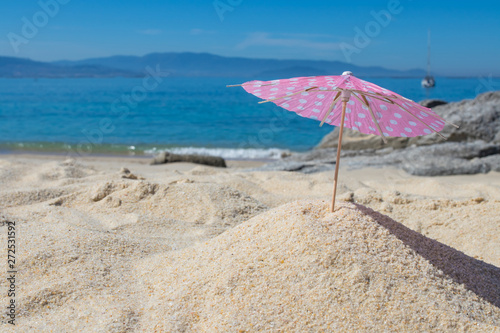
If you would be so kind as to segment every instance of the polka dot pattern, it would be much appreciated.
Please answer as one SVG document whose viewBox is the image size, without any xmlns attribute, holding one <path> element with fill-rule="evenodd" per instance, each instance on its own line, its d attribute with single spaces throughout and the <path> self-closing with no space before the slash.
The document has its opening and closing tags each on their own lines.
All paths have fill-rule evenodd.
<svg viewBox="0 0 500 333">
<path fill-rule="evenodd" d="M 340 126 L 342 103 L 339 98 L 330 114 L 326 115 L 339 92 L 346 89 L 353 90 L 359 99 L 352 95 L 347 103 L 345 123 L 345 127 L 365 133 L 388 136 L 413 137 L 441 131 L 445 125 L 444 120 L 431 110 L 386 89 L 352 76 L 325 76 L 305 77 L 268 81 L 251 81 L 243 84 L 243 88 L 248 92 L 262 99 L 267 100 L 285 109 L 296 113 L 301 116 L 321 121 L 325 119 L 326 124 Z M 365 99 L 369 102 L 369 107 L 363 103 Z M 365 98 L 360 97 L 361 91 Z"/>
</svg>

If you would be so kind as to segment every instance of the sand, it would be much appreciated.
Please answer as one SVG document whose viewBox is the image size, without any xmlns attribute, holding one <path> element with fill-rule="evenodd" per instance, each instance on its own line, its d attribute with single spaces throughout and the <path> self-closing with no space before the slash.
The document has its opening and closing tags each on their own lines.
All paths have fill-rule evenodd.
<svg viewBox="0 0 500 333">
<path fill-rule="evenodd" d="M 272 329 L 284 331 L 405 331 L 489 331 L 500 319 L 500 310 L 468 290 L 473 289 L 485 299 L 500 306 L 500 297 L 497 293 L 500 269 L 475 260 L 407 229 L 387 217 L 353 204 L 341 204 L 335 213 L 328 213 L 328 204 L 323 201 L 298 201 L 272 210 L 234 228 L 198 247 L 193 247 L 179 253 L 156 255 L 139 267 L 148 290 L 152 296 L 146 309 L 142 328 L 148 331 L 158 330 L 167 332 L 182 331 L 234 332 Z"/>
<path fill-rule="evenodd" d="M 104 332 L 146 331 L 184 332 L 293 331 L 301 332 L 332 331 L 400 331 L 489 332 L 500 331 L 500 174 L 427 178 L 413 177 L 395 169 L 340 170 L 339 210 L 334 213 L 327 212 L 333 176 L 330 172 L 308 175 L 284 172 L 245 172 L 243 162 L 233 162 L 228 169 L 182 164 L 150 166 L 148 160 L 136 158 L 85 158 L 67 161 L 63 156 L 1 155 L 0 160 L 0 217 L 17 224 L 17 327 L 2 323 L 0 328 L 13 331 L 81 331 Z M 6 228 L 0 226 L 2 243 L 6 244 Z M 0 304 L 7 304 L 10 298 L 2 291 Z M 1 271 L 7 271 L 6 261 L 0 264 Z"/>
</svg>

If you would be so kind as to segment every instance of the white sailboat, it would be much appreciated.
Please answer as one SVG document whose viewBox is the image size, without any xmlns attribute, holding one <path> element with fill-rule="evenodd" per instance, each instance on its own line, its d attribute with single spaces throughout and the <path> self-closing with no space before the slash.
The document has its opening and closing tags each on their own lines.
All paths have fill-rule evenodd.
<svg viewBox="0 0 500 333">
<path fill-rule="evenodd" d="M 427 69 L 427 74 L 421 83 L 423 88 L 431 88 L 435 86 L 435 80 L 433 76 L 431 75 L 430 70 L 430 51 L 431 47 L 430 43 L 431 33 L 429 29 L 428 34 L 428 50 Z"/>
</svg>

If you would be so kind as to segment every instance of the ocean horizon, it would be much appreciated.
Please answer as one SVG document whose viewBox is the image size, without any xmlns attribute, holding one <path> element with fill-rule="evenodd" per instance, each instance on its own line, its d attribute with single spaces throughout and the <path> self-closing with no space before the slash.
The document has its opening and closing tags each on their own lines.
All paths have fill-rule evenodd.
<svg viewBox="0 0 500 333">
<path fill-rule="evenodd" d="M 216 155 L 228 159 L 277 159 L 285 152 L 300 152 L 314 148 L 334 127 L 327 125 L 319 128 L 319 122 L 301 117 L 271 103 L 259 104 L 260 99 L 246 92 L 240 87 L 227 88 L 226 85 L 243 83 L 249 79 L 219 78 L 194 78 L 164 77 L 154 81 L 145 82 L 143 78 L 0 79 L 0 153 L 28 152 L 66 154 L 73 156 L 102 155 L 150 156 L 165 150 L 176 153 Z M 419 78 L 369 78 L 368 80 L 413 100 L 436 99 L 452 102 L 474 98 L 479 94 L 500 86 L 500 79 L 484 78 L 450 78 L 436 77 L 437 85 L 431 89 L 421 88 Z"/>
</svg>

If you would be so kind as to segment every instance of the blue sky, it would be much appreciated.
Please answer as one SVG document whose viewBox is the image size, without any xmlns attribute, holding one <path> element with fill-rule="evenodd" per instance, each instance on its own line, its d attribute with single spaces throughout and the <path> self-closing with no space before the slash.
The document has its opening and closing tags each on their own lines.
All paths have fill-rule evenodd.
<svg viewBox="0 0 500 333">
<path fill-rule="evenodd" d="M 500 76 L 500 1 L 439 1 L 407 0 L 367 1 L 225 0 L 204 0 L 182 1 L 154 0 L 143 1 L 135 0 L 46 0 L 34 1 L 22 0 L 18 1 L 1 1 L 0 6 L 0 55 L 23 57 L 45 61 L 121 55 L 142 55 L 153 52 L 207 52 L 227 56 L 238 56 L 264 58 L 313 59 L 348 61 L 358 65 L 372 65 L 398 69 L 426 68 L 427 29 L 432 30 L 432 69 L 436 75 Z M 51 16 L 43 14 L 39 2 L 48 4 L 58 1 L 59 7 Z M 37 32 L 22 30 L 27 21 L 38 25 Z"/>
</svg>

